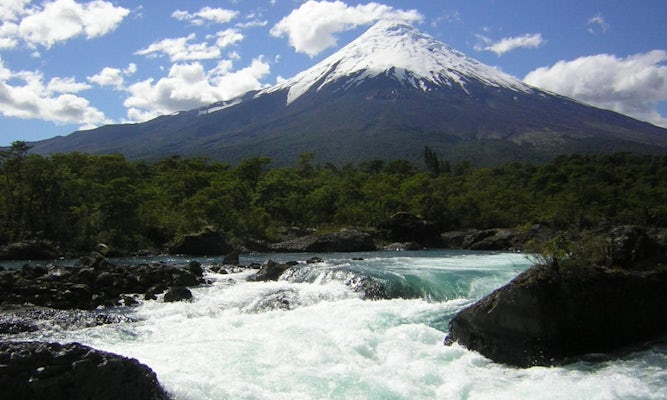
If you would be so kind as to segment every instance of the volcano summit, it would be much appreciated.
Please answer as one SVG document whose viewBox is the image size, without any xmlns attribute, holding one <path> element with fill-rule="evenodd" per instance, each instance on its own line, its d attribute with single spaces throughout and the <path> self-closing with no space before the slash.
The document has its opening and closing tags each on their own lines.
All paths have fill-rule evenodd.
<svg viewBox="0 0 667 400">
<path fill-rule="evenodd" d="M 73 151 L 93 153 L 121 153 L 132 159 L 157 159 L 173 154 L 185 156 L 204 156 L 232 163 L 251 156 L 269 156 L 278 164 L 294 163 L 302 153 L 313 152 L 317 162 L 347 163 L 375 159 L 404 159 L 420 162 L 424 146 L 429 146 L 444 158 L 454 161 L 468 160 L 480 165 L 514 161 L 539 161 L 574 152 L 596 152 L 632 151 L 667 154 L 667 130 L 611 111 L 603 110 L 530 86 L 513 77 L 473 59 L 404 23 L 384 21 L 376 24 L 355 40 L 318 64 L 275 86 L 202 108 L 160 117 L 144 123 L 106 126 L 34 143 L 33 151 L 43 154 Z"/>
</svg>

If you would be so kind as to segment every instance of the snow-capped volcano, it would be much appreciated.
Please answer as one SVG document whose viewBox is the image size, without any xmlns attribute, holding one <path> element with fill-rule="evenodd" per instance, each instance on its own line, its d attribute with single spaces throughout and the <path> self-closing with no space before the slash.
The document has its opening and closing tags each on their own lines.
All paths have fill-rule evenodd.
<svg viewBox="0 0 667 400">
<path fill-rule="evenodd" d="M 380 21 L 354 41 L 316 65 L 281 84 L 268 89 L 264 92 L 273 92 L 288 89 L 287 104 L 291 103 L 313 87 L 320 89 L 331 83 L 336 82 L 346 87 L 351 87 L 363 81 L 383 74 L 405 84 L 426 91 L 445 86 L 457 85 L 464 89 L 467 82 L 474 80 L 492 87 L 501 87 L 523 92 L 531 92 L 531 88 L 519 80 L 467 56 L 460 52 L 407 24 L 393 21 Z"/>
<path fill-rule="evenodd" d="M 602 110 L 530 86 L 496 69 L 473 59 L 409 25 L 392 21 L 377 23 L 358 38 L 316 65 L 275 86 L 202 108 L 161 117 L 141 124 L 111 125 L 35 143 L 33 151 L 44 154 L 57 152 L 122 153 L 130 158 L 157 159 L 170 155 L 202 156 L 234 163 L 253 156 L 269 156 L 278 164 L 292 164 L 304 153 L 314 153 L 316 162 L 340 165 L 374 159 L 388 160 L 403 159 L 420 164 L 425 145 L 450 161 L 466 161 L 487 165 L 510 161 L 538 161 L 573 152 L 604 152 L 627 151 L 667 154 L 667 130 L 610 111 Z"/>
</svg>

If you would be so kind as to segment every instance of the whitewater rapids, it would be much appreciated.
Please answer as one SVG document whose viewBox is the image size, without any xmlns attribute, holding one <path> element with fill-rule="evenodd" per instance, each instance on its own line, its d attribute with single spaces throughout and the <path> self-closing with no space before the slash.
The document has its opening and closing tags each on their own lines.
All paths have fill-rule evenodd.
<svg viewBox="0 0 667 400">
<path fill-rule="evenodd" d="M 317 264 L 300 263 L 293 272 L 277 282 L 248 282 L 244 279 L 254 271 L 223 275 L 207 272 L 205 276 L 212 284 L 192 289 L 194 301 L 173 303 L 146 301 L 134 308 L 121 308 L 114 311 L 130 318 L 127 322 L 68 331 L 55 329 L 1 338 L 5 340 L 27 339 L 64 342 L 76 341 L 100 349 L 135 358 L 155 370 L 163 386 L 178 400 L 229 399 L 623 399 L 667 399 L 667 351 L 663 346 L 602 363 L 579 363 L 562 367 L 518 369 L 496 364 L 458 345 L 443 346 L 449 320 L 457 311 L 507 282 L 531 264 L 525 255 L 505 253 L 429 251 L 424 252 L 389 252 L 319 255 L 325 262 Z M 386 286 L 392 299 L 366 300 L 357 283 L 365 278 Z M 242 263 L 307 259 L 310 255 L 273 254 L 242 257 Z M 206 265 L 220 260 L 199 260 Z"/>
</svg>

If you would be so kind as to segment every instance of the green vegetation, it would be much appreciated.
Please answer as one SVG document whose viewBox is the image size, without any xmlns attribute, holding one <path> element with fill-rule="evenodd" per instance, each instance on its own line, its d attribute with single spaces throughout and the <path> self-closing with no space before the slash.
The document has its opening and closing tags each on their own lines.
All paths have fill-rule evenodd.
<svg viewBox="0 0 667 400">
<path fill-rule="evenodd" d="M 618 268 L 618 266 L 614 265 L 612 244 L 608 241 L 608 237 L 602 233 L 586 230 L 582 232 L 570 231 L 563 231 L 555 237 L 544 242 L 532 242 L 527 245 L 527 251 L 532 254 L 533 264 L 548 266 L 564 271 L 574 268 L 580 268 L 594 266 L 602 266 L 610 268 Z"/>
<path fill-rule="evenodd" d="M 293 167 L 271 168 L 271 159 L 264 157 L 251 158 L 233 166 L 203 158 L 183 158 L 175 156 L 153 163 L 130 161 L 119 155 L 56 154 L 48 157 L 29 154 L 29 148 L 24 142 L 15 142 L 10 148 L 0 152 L 0 244 L 32 238 L 48 239 L 72 250 L 88 250 L 101 241 L 119 249 L 160 248 L 176 235 L 200 230 L 208 225 L 236 238 L 250 237 L 272 239 L 280 226 L 292 226 L 326 228 L 347 226 L 372 227 L 395 212 L 407 211 L 436 222 L 443 231 L 465 228 L 513 227 L 538 223 L 561 229 L 583 229 L 604 221 L 626 224 L 667 226 L 667 156 L 642 156 L 626 154 L 562 156 L 545 165 L 513 163 L 495 167 L 473 168 L 467 163 L 447 163 L 426 147 L 424 154 L 425 166 L 418 166 L 403 160 L 370 160 L 357 165 L 312 165 L 313 154 L 303 154 Z"/>
</svg>

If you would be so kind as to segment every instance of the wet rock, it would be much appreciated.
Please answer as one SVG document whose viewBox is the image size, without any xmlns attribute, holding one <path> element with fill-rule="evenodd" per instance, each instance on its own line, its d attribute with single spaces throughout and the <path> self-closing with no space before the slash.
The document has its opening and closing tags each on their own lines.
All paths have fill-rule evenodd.
<svg viewBox="0 0 667 400">
<path fill-rule="evenodd" d="M 659 235 L 652 239 L 645 229 L 641 227 L 632 225 L 624 225 L 611 228 L 606 235 L 606 241 L 608 248 L 607 260 L 604 260 L 607 264 L 626 269 L 630 269 L 647 267 L 667 261 L 666 246 L 662 246 L 658 241 Z"/>
<path fill-rule="evenodd" d="M 465 230 L 459 230 L 446 232 L 441 234 L 441 243 L 444 248 L 453 249 L 464 249 L 463 244 L 465 240 L 466 236 L 476 231 L 475 229 L 467 229 Z"/>
<path fill-rule="evenodd" d="M 351 229 L 344 229 L 340 231 L 328 234 L 318 235 L 318 234 L 301 237 L 283 242 L 273 244 L 270 246 L 272 251 L 281 252 L 345 252 L 374 251 L 378 249 L 370 234 Z"/>
<path fill-rule="evenodd" d="M 201 277 L 203 274 L 204 270 L 202 267 L 201 263 L 197 261 L 190 261 L 188 264 L 188 271 L 194 275 L 194 276 Z"/>
<path fill-rule="evenodd" d="M 27 303 L 59 309 L 94 309 L 100 306 L 104 307 L 135 304 L 129 294 L 143 295 L 144 299 L 151 299 L 166 288 L 178 286 L 198 286 L 202 280 L 201 274 L 197 276 L 190 271 L 200 272 L 195 266 L 180 267 L 159 263 L 123 266 L 115 265 L 102 258 L 90 257 L 76 267 L 38 267 L 27 267 L 18 271 L 7 271 L 0 274 L 0 304 L 22 304 Z M 155 288 L 162 288 L 159 293 Z"/>
<path fill-rule="evenodd" d="M 61 310 L 44 307 L 30 306 L 8 306 L 0 308 L 0 333 L 7 334 L 15 334 L 24 332 L 45 331 L 65 331 L 122 322 L 131 322 L 132 320 L 125 316 L 98 311 L 70 310 Z"/>
<path fill-rule="evenodd" d="M 294 308 L 296 302 L 298 302 L 299 294 L 296 290 L 290 289 L 281 289 L 274 292 L 263 295 L 262 297 L 254 301 L 243 309 L 246 312 L 254 313 L 275 310 L 290 310 Z"/>
<path fill-rule="evenodd" d="M 491 251 L 520 251 L 525 250 L 527 243 L 542 243 L 551 239 L 556 236 L 558 232 L 547 227 L 539 225 L 535 225 L 526 229 L 507 229 L 497 228 L 480 230 L 476 229 L 469 229 L 446 232 L 441 234 L 443 248 Z"/>
<path fill-rule="evenodd" d="M 166 302 L 175 302 L 187 300 L 191 300 L 193 296 L 190 290 L 185 287 L 179 286 L 180 287 L 175 287 L 168 290 L 165 294 L 163 300 Z"/>
<path fill-rule="evenodd" d="M 165 400 L 171 397 L 160 385 L 154 372 L 148 367 L 133 359 L 98 350 L 76 343 L 65 344 L 32 342 L 1 342 L 0 347 L 0 392 L 4 398 L 15 400 L 81 400 L 88 399 Z"/>
<path fill-rule="evenodd" d="M 424 247 L 420 243 L 416 242 L 395 242 L 397 243 L 392 243 L 384 246 L 383 249 L 387 251 L 407 251 L 422 250 Z"/>
<path fill-rule="evenodd" d="M 517 239 L 517 233 L 515 230 L 505 229 L 489 229 L 469 234 L 464 239 L 463 248 L 473 250 L 481 250 L 494 251 L 507 250 L 515 246 Z"/>
<path fill-rule="evenodd" d="M 222 260 L 223 265 L 237 265 L 241 262 L 239 258 L 240 254 L 238 251 L 233 251 L 223 257 L 223 262 Z"/>
<path fill-rule="evenodd" d="M 285 263 L 286 264 L 278 263 L 270 260 L 263 264 L 257 273 L 248 278 L 249 280 L 260 281 L 277 281 L 283 273 L 289 269 L 292 265 Z"/>
<path fill-rule="evenodd" d="M 404 212 L 399 212 L 378 224 L 378 231 L 382 233 L 383 239 L 393 242 L 417 242 L 425 246 L 434 247 L 441 247 L 440 231 L 437 225 L 412 214 Z"/>
<path fill-rule="evenodd" d="M 56 245 L 48 241 L 42 240 L 27 240 L 3 246 L 0 246 L 0 260 L 43 260 L 56 259 L 61 255 L 59 250 Z"/>
<path fill-rule="evenodd" d="M 227 254 L 233 250 L 232 246 L 228 244 L 223 234 L 214 230 L 207 228 L 202 232 L 194 234 L 186 235 L 177 239 L 176 241 L 169 249 L 169 254 L 183 254 L 195 256 L 211 256 Z"/>
<path fill-rule="evenodd" d="M 667 271 L 631 271 L 598 267 L 575 267 L 564 270 L 551 266 L 535 266 L 521 274 L 511 282 L 460 312 L 451 321 L 447 343 L 457 342 L 488 357 L 494 361 L 522 367 L 559 364 L 577 360 L 589 353 L 607 353 L 616 351 L 624 347 L 667 335 Z"/>
</svg>

